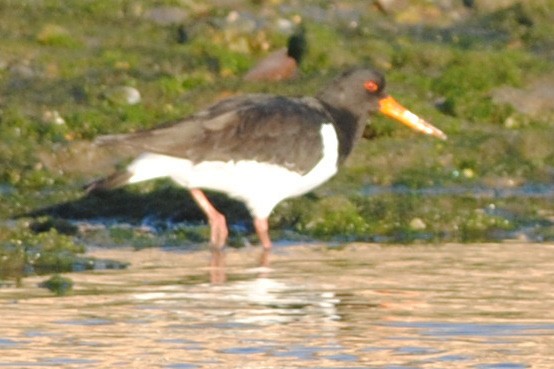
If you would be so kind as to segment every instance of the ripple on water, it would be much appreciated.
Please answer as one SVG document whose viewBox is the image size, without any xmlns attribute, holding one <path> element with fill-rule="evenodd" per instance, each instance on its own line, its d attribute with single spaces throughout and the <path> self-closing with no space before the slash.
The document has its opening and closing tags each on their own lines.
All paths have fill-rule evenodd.
<svg viewBox="0 0 554 369">
<path fill-rule="evenodd" d="M 479 369 L 526 369 L 530 367 L 528 365 L 512 363 L 496 363 L 494 364 L 489 364 L 477 365 L 476 368 Z"/>
<path fill-rule="evenodd" d="M 208 253 L 187 254 L 157 250 L 121 253 L 118 257 L 133 262 L 128 270 L 72 274 L 76 287 L 73 295 L 61 298 L 49 297 L 41 290 L 25 286 L 25 290 L 0 290 L 0 316 L 4 316 L 0 341 L 0 367 L 14 368 L 39 367 L 65 368 L 114 367 L 189 369 L 223 367 L 429 369 L 447 367 L 451 369 L 551 369 L 547 361 L 554 356 L 554 296 L 548 291 L 554 282 L 554 263 L 551 245 L 496 245 L 391 246 L 359 245 L 330 250 L 324 247 L 288 247 L 275 253 L 271 271 L 252 272 L 252 251 L 228 250 L 226 283 L 209 284 L 210 270 L 206 268 Z M 18 303 L 3 304 L 2 299 Z M 515 310 L 518 314 L 503 314 Z"/>
<path fill-rule="evenodd" d="M 544 334 L 554 334 L 554 324 L 547 323 L 543 324 L 500 323 L 491 324 L 483 323 L 469 323 L 439 322 L 396 322 L 390 324 L 391 326 L 402 327 L 421 328 L 421 334 L 435 337 L 456 336 L 491 337 L 505 337 L 528 336 L 534 336 Z"/>
<path fill-rule="evenodd" d="M 22 344 L 24 342 L 20 341 L 16 341 L 16 340 L 0 338 L 0 349 L 2 348 L 15 347 Z"/>
<path fill-rule="evenodd" d="M 200 367 L 197 365 L 185 363 L 174 363 L 176 364 L 171 364 L 164 366 L 164 368 L 169 369 L 195 369 Z"/>
</svg>

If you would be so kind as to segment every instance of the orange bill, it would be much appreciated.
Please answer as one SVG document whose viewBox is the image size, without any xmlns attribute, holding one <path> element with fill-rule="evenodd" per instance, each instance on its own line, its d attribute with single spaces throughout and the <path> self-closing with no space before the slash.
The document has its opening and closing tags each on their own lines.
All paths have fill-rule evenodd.
<svg viewBox="0 0 554 369">
<path fill-rule="evenodd" d="M 380 110 L 381 113 L 402 123 L 414 130 L 424 134 L 431 135 L 443 140 L 447 139 L 447 135 L 431 124 L 427 122 L 408 110 L 399 103 L 391 96 L 387 96 L 379 100 Z"/>
</svg>

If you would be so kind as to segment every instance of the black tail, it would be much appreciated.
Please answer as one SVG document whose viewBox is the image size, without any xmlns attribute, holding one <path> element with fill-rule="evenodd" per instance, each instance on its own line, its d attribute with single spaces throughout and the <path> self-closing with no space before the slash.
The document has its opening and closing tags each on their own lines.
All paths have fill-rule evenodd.
<svg viewBox="0 0 554 369">
<path fill-rule="evenodd" d="M 107 191 L 127 184 L 133 173 L 126 171 L 118 171 L 107 177 L 99 179 L 88 184 L 83 187 L 84 191 L 89 194 L 92 193 Z"/>
</svg>

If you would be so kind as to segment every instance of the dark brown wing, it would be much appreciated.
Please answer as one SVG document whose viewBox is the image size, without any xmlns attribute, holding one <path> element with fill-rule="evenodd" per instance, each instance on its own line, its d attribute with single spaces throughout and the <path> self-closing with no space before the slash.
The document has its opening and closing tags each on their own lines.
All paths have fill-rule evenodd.
<svg viewBox="0 0 554 369">
<path fill-rule="evenodd" d="M 221 101 L 202 111 L 180 121 L 150 130 L 127 135 L 106 137 L 104 141 L 129 145 L 140 150 L 189 159 L 194 162 L 209 161 L 226 161 L 253 160 L 281 165 L 298 172 L 305 173 L 314 167 L 321 158 L 323 150 L 320 131 L 322 123 L 331 123 L 331 118 L 317 100 L 312 98 L 291 98 L 267 95 L 246 95 Z"/>
</svg>

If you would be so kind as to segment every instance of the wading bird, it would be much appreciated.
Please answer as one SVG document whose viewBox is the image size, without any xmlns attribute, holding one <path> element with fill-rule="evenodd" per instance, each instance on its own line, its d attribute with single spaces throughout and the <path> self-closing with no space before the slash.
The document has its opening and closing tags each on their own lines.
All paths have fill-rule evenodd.
<svg viewBox="0 0 554 369">
<path fill-rule="evenodd" d="M 385 82 L 383 75 L 373 70 L 355 69 L 343 73 L 314 97 L 289 97 L 264 94 L 250 94 L 228 98 L 177 122 L 160 126 L 150 130 L 134 133 L 100 137 L 100 144 L 129 146 L 142 153 L 123 170 L 89 184 L 85 189 L 89 192 L 111 189 L 123 185 L 167 176 L 178 184 L 189 189 L 193 198 L 206 215 L 211 230 L 210 241 L 214 249 L 221 249 L 226 243 L 228 232 L 225 216 L 216 209 L 205 195 L 203 189 L 218 191 L 243 202 L 251 213 L 255 230 L 265 250 L 269 250 L 272 245 L 269 234 L 268 218 L 275 206 L 285 199 L 304 194 L 325 182 L 334 175 L 362 136 L 369 115 L 380 112 L 419 132 L 446 140 L 443 132 L 406 109 L 384 92 Z"/>
</svg>

